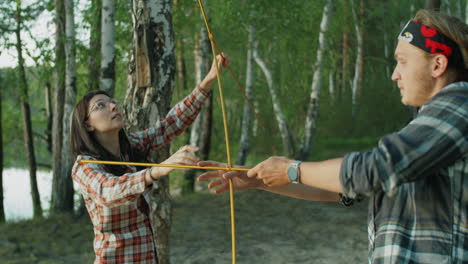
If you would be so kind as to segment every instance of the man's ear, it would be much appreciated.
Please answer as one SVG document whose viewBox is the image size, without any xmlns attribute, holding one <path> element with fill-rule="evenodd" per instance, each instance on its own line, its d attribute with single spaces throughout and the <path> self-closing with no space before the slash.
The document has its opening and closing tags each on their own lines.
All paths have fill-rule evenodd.
<svg viewBox="0 0 468 264">
<path fill-rule="evenodd" d="M 432 67 L 432 74 L 431 74 L 433 78 L 437 78 L 442 76 L 443 74 L 447 72 L 448 64 L 448 59 L 445 55 L 439 54 L 438 54 L 434 56 L 432 62 L 433 62 Z"/>
</svg>

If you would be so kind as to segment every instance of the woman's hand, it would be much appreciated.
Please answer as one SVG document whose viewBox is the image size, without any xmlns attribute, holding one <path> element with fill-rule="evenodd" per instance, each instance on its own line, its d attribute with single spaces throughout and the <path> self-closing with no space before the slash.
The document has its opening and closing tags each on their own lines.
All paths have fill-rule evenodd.
<svg viewBox="0 0 468 264">
<path fill-rule="evenodd" d="M 210 179 L 213 179 L 208 186 L 209 189 L 214 189 L 215 193 L 218 194 L 223 192 L 229 189 L 229 179 L 232 179 L 233 187 L 236 190 L 240 190 L 256 188 L 263 186 L 263 181 L 252 178 L 248 178 L 246 172 L 242 171 L 232 171 L 219 170 L 215 171 L 210 171 L 203 174 L 198 177 L 198 181 L 202 181 Z M 198 163 L 199 166 L 226 167 L 226 164 L 213 161 L 202 161 Z"/>
<path fill-rule="evenodd" d="M 199 150 L 197 146 L 185 145 L 176 152 L 166 160 L 161 163 L 162 164 L 185 165 L 195 165 L 200 159 L 193 153 Z M 168 174 L 178 168 L 170 167 L 152 167 L 151 172 L 151 178 L 154 180 L 160 179 L 159 178 Z M 188 168 L 181 168 L 184 170 L 188 170 Z"/>
<path fill-rule="evenodd" d="M 214 59 L 210 70 L 203 80 L 200 84 L 200 88 L 208 93 L 211 89 L 212 84 L 217 77 L 216 68 L 216 64 L 214 63 L 218 63 L 218 68 L 220 72 L 221 73 L 223 69 L 224 68 L 228 67 L 230 63 L 228 58 L 223 52 L 221 55 L 217 55 L 216 60 L 216 62 Z"/>
</svg>

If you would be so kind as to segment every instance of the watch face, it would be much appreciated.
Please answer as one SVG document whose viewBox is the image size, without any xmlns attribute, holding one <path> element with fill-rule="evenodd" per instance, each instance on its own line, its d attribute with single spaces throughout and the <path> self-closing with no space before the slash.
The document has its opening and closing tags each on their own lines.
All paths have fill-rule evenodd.
<svg viewBox="0 0 468 264">
<path fill-rule="evenodd" d="M 290 180 L 294 182 L 295 181 L 297 181 L 297 166 L 294 165 L 296 164 L 291 164 L 288 169 L 288 176 Z"/>
</svg>

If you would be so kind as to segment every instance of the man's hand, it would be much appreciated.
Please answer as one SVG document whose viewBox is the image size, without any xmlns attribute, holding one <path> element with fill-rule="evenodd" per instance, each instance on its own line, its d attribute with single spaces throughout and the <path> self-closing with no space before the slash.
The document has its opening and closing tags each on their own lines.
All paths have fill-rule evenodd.
<svg viewBox="0 0 468 264">
<path fill-rule="evenodd" d="M 292 183 L 287 174 L 288 167 L 295 161 L 288 159 L 284 157 L 270 157 L 270 158 L 260 163 L 256 166 L 247 172 L 247 176 L 252 179 L 257 179 L 262 180 L 265 185 L 270 187 L 277 186 L 282 186 Z"/>
<path fill-rule="evenodd" d="M 240 190 L 257 188 L 263 185 L 261 180 L 256 179 L 247 177 L 246 172 L 242 171 L 232 171 L 218 170 L 216 171 L 210 171 L 204 173 L 198 177 L 198 181 L 202 181 L 210 179 L 213 179 L 208 186 L 209 189 L 214 189 L 215 193 L 218 194 L 223 192 L 229 190 L 229 179 L 231 179 L 235 190 Z M 202 161 L 198 162 L 198 166 L 211 167 L 226 167 L 226 164 L 214 161 Z"/>
</svg>

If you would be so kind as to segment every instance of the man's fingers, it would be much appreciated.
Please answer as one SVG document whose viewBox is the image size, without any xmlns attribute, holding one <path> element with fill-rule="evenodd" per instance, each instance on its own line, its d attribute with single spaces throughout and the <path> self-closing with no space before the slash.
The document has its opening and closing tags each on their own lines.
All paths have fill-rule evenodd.
<svg viewBox="0 0 468 264">
<path fill-rule="evenodd" d="M 226 167 L 226 164 L 214 161 L 201 161 L 197 163 L 198 166 L 205 167 L 224 167 L 222 168 Z"/>
<path fill-rule="evenodd" d="M 233 178 L 242 176 L 242 173 L 244 172 L 234 171 L 229 171 L 231 172 L 227 172 L 223 174 L 223 177 L 226 179 L 233 179 Z"/>
<path fill-rule="evenodd" d="M 211 182 L 208 184 L 208 188 L 211 189 L 217 186 L 225 183 L 225 180 L 221 179 L 216 179 L 218 180 L 215 180 Z"/>
<path fill-rule="evenodd" d="M 229 186 L 229 185 L 225 183 L 226 184 L 224 184 L 219 188 L 214 191 L 216 192 L 214 193 L 219 194 L 223 192 L 228 190 Z"/>
<path fill-rule="evenodd" d="M 221 175 L 222 171 L 212 171 L 204 173 L 198 177 L 198 181 L 203 181 L 208 179 L 215 178 L 219 177 Z"/>
<path fill-rule="evenodd" d="M 250 178 L 252 178 L 256 177 L 258 173 L 262 166 L 262 163 L 259 164 L 255 166 L 255 167 L 251 169 L 247 172 L 247 176 Z"/>
</svg>

